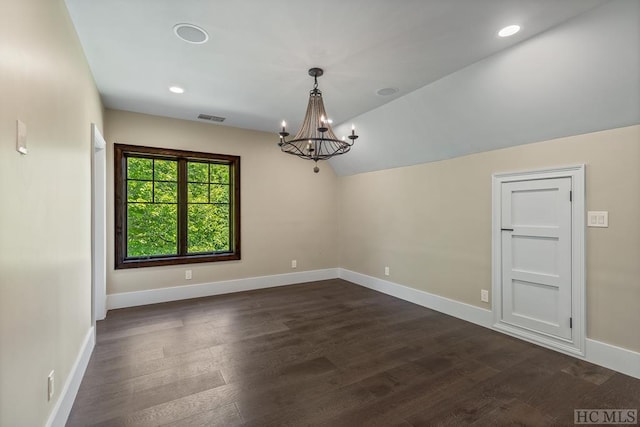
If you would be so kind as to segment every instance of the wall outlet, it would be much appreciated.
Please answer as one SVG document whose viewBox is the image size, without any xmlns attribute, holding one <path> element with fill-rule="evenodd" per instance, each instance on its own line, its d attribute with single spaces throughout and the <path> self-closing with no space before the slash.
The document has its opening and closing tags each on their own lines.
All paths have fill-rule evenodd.
<svg viewBox="0 0 640 427">
<path fill-rule="evenodd" d="M 297 267 L 297 260 L 292 260 L 291 263 L 291 267 L 292 269 L 296 269 Z"/>
<path fill-rule="evenodd" d="M 387 266 L 385 266 L 384 272 L 385 276 L 389 276 L 390 274 L 390 268 Z"/>
<path fill-rule="evenodd" d="M 49 402 L 52 398 L 54 394 L 55 390 L 55 385 L 54 381 L 55 371 L 53 370 L 49 373 L 48 378 L 48 400 Z"/>
<path fill-rule="evenodd" d="M 481 290 L 481 301 L 484 302 L 489 302 L 489 291 L 487 290 Z"/>
<path fill-rule="evenodd" d="M 185 279 L 187 280 L 191 280 L 192 278 L 192 270 L 188 269 L 189 270 L 185 270 Z"/>
</svg>

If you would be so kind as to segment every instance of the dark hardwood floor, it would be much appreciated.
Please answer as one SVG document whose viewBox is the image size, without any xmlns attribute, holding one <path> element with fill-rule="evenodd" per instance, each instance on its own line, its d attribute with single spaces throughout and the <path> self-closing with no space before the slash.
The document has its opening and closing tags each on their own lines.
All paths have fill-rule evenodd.
<svg viewBox="0 0 640 427">
<path fill-rule="evenodd" d="M 97 343 L 68 422 L 67 426 L 234 426 L 325 425 L 329 426 L 518 425 L 573 425 L 573 410 L 585 408 L 640 408 L 640 380 L 560 354 L 341 280 L 340 279 L 112 311 L 98 324 Z"/>
</svg>

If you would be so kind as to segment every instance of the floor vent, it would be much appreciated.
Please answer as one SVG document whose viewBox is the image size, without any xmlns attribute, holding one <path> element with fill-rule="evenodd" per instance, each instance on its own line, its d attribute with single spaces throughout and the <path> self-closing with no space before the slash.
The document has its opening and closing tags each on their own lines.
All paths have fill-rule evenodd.
<svg viewBox="0 0 640 427">
<path fill-rule="evenodd" d="M 224 117 L 220 117 L 211 115 L 203 114 L 199 114 L 198 119 L 207 120 L 217 122 L 222 122 L 226 119 Z"/>
</svg>

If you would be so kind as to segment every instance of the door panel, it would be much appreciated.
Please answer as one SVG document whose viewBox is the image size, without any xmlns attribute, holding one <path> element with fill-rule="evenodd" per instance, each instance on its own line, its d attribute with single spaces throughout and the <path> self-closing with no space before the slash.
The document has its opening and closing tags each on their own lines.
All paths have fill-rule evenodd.
<svg viewBox="0 0 640 427">
<path fill-rule="evenodd" d="M 569 320 L 571 316 L 571 204 L 569 196 L 572 178 L 542 179 L 502 183 L 501 223 L 502 229 L 502 321 L 516 326 L 567 340 L 572 338 Z"/>
<path fill-rule="evenodd" d="M 531 282 L 518 280 L 513 280 L 513 313 L 517 316 L 532 321 L 544 322 L 548 325 L 558 325 L 558 301 L 557 294 L 558 288 L 554 286 L 547 286 Z M 544 303 L 531 303 L 539 301 Z"/>
<path fill-rule="evenodd" d="M 543 188 L 537 189 L 531 188 L 529 189 L 521 189 L 510 193 L 512 200 L 512 208 L 510 211 L 512 223 L 517 223 L 521 225 L 550 226 L 558 225 L 557 210 L 547 208 L 548 204 L 554 202 L 557 195 L 557 190 Z M 530 188 L 530 185 L 525 186 Z"/>
<path fill-rule="evenodd" d="M 535 237 L 517 235 L 512 233 L 512 268 L 522 271 L 527 269 L 536 272 L 550 274 L 558 274 L 557 255 L 557 238 L 547 235 Z M 518 230 L 519 233 L 525 233 L 532 234 L 532 230 Z"/>
</svg>

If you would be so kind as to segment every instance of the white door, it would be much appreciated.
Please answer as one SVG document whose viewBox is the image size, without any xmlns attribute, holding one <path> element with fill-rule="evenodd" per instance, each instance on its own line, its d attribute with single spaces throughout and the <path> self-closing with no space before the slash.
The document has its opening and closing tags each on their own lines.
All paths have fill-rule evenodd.
<svg viewBox="0 0 640 427">
<path fill-rule="evenodd" d="M 572 341 L 572 217 L 571 200 L 572 177 L 548 179 L 534 179 L 501 183 L 501 208 L 502 296 L 502 322 L 527 330 L 562 340 Z"/>
</svg>

